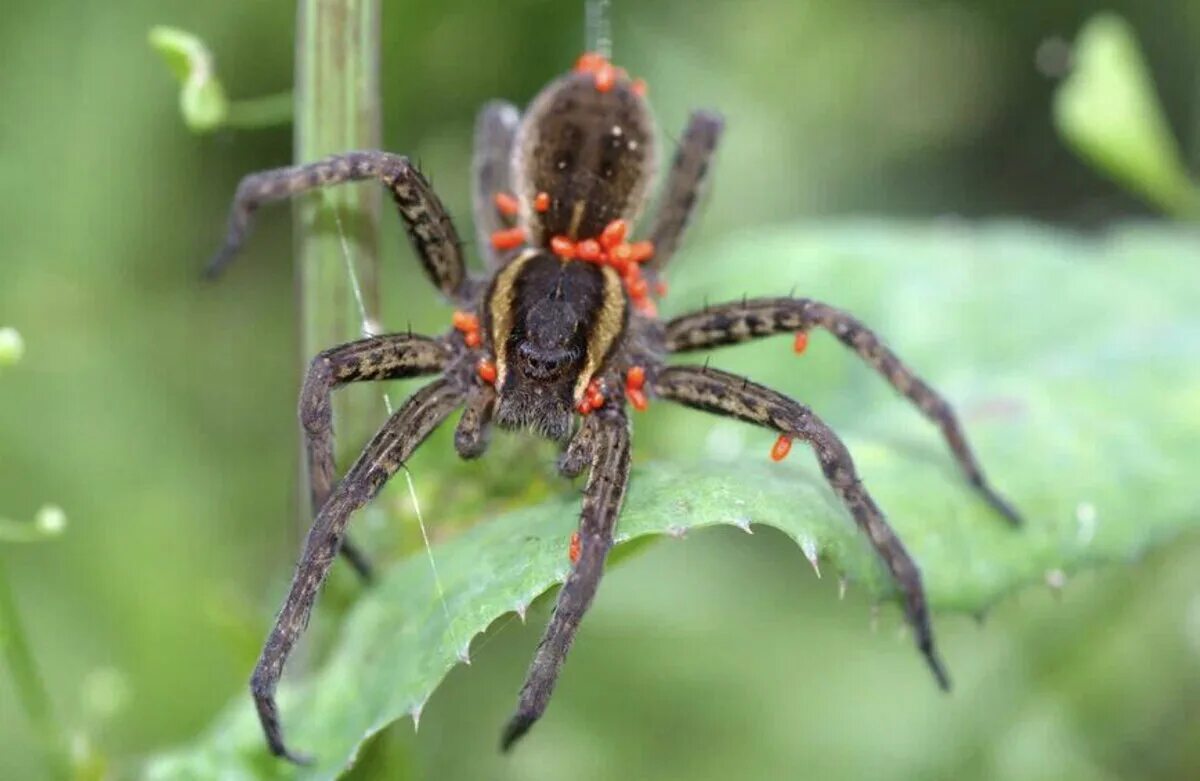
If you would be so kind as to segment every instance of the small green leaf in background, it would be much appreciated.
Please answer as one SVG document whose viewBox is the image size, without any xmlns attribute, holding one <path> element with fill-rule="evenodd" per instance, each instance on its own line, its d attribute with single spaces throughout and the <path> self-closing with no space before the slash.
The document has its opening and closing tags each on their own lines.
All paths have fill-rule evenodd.
<svg viewBox="0 0 1200 781">
<path fill-rule="evenodd" d="M 198 37 L 177 28 L 161 26 L 152 29 L 149 34 L 149 41 L 152 47 L 160 53 L 181 86 L 180 99 L 180 109 L 185 122 L 190 129 L 198 133 L 209 132 L 223 125 L 228 113 L 229 103 L 223 87 L 216 76 L 214 59 L 210 51 Z"/>
<path fill-rule="evenodd" d="M 181 86 L 180 97 L 180 110 L 187 127 L 195 133 L 206 133 L 225 127 L 248 128 L 263 128 L 286 123 L 291 120 L 293 96 L 290 91 L 258 98 L 230 101 L 216 73 L 215 58 L 202 40 L 191 33 L 172 27 L 160 26 L 151 29 L 148 40 L 153 48 L 158 51 Z"/>
<path fill-rule="evenodd" d="M 785 293 L 799 283 L 801 292 L 847 308 L 877 328 L 905 359 L 955 403 L 991 477 L 1028 518 L 1027 528 L 1015 532 L 968 490 L 933 428 L 828 335 L 816 334 L 804 359 L 792 358 L 785 339 L 714 353 L 713 362 L 754 376 L 810 402 L 846 439 L 865 481 L 922 568 L 931 603 L 942 611 L 982 612 L 1005 595 L 1101 563 L 1134 561 L 1147 550 L 1200 525 L 1200 499 L 1194 490 L 1200 437 L 1200 270 L 1193 233 L 1132 228 L 1095 241 L 1019 223 L 979 227 L 854 223 L 847 225 L 754 232 L 682 260 L 674 279 L 668 315 L 723 297 Z M 306 680 L 291 680 L 280 690 L 283 721 L 291 745 L 317 757 L 313 767 L 294 768 L 269 758 L 248 693 L 241 694 L 193 746 L 153 758 L 146 767 L 149 779 L 335 778 L 355 757 L 365 740 L 399 718 L 418 715 L 445 673 L 470 655 L 470 642 L 503 614 L 519 611 L 567 575 L 567 541 L 578 520 L 578 496 L 564 484 L 557 497 L 491 517 L 434 550 L 450 618 L 446 618 L 423 554 L 397 563 L 353 606 L 330 654 Z M 768 460 L 771 434 L 658 403 L 636 419 L 638 450 L 633 480 L 619 527 L 620 542 L 718 524 L 775 526 L 819 559 L 825 573 L 844 576 L 878 600 L 891 598 L 893 585 L 802 447 L 781 465 Z M 914 650 L 912 675 L 924 675 Z M 713 431 L 730 426 L 714 447 Z"/>
<path fill-rule="evenodd" d="M 1105 12 L 1090 19 L 1080 32 L 1074 48 L 1074 64 L 1070 74 L 1057 91 L 1054 101 L 1054 117 L 1059 132 L 1078 154 L 1101 171 L 1175 217 L 1200 219 L 1200 191 L 1188 176 L 1177 141 L 1170 130 L 1133 29 L 1121 17 Z"/>
<path fill-rule="evenodd" d="M 12 366 L 18 363 L 24 355 L 25 345 L 20 333 L 13 327 L 2 327 L 0 331 L 0 367 Z"/>
</svg>

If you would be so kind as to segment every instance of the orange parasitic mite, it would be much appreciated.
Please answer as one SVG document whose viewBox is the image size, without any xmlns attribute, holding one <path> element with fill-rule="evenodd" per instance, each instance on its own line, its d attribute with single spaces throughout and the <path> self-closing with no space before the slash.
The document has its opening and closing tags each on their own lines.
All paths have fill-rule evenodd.
<svg viewBox="0 0 1200 781">
<path fill-rule="evenodd" d="M 568 557 L 572 565 L 577 563 L 579 559 L 581 551 L 581 542 L 579 532 L 575 532 L 571 535 L 568 551 Z"/>
<path fill-rule="evenodd" d="M 514 249 L 525 243 L 526 239 L 524 229 L 520 227 L 497 230 L 491 234 L 491 243 L 494 249 L 504 251 Z"/>
<path fill-rule="evenodd" d="M 514 195 L 504 192 L 497 192 L 494 196 L 494 202 L 499 213 L 507 217 L 511 217 L 517 215 L 519 208 L 519 203 Z"/>
<path fill-rule="evenodd" d="M 477 373 L 480 379 L 490 385 L 494 384 L 497 378 L 497 369 L 495 364 L 492 360 L 485 358 L 481 358 L 477 365 Z"/>
<path fill-rule="evenodd" d="M 607 62 L 603 55 L 593 52 L 584 52 L 577 60 L 574 68 L 576 72 L 587 73 L 595 73 Z"/>
<path fill-rule="evenodd" d="M 603 388 L 600 380 L 596 379 L 591 379 L 585 390 L 585 395 L 593 409 L 603 406 L 604 402 Z"/>
<path fill-rule="evenodd" d="M 630 245 L 622 243 L 610 248 L 609 255 L 610 264 L 620 273 L 625 273 L 632 263 L 632 253 Z"/>
<path fill-rule="evenodd" d="M 804 353 L 808 346 L 808 335 L 806 331 L 797 331 L 795 335 L 794 346 L 794 352 L 799 355 Z"/>
<path fill-rule="evenodd" d="M 566 236 L 553 236 L 550 241 L 551 250 L 562 259 L 567 260 L 573 259 L 576 255 L 576 243 Z"/>
<path fill-rule="evenodd" d="M 643 390 L 645 382 L 645 368 L 640 366 L 633 366 L 626 371 L 626 397 L 634 408 L 638 411 L 645 411 L 647 407 L 647 399 Z"/>
<path fill-rule="evenodd" d="M 789 454 L 792 444 L 792 437 L 786 434 L 781 434 L 774 444 L 770 452 L 770 456 L 772 460 L 778 462 L 783 460 Z"/>
<path fill-rule="evenodd" d="M 605 61 L 596 71 L 594 75 L 595 87 L 598 92 L 605 93 L 610 92 L 616 84 L 618 76 L 618 72 L 616 68 Z"/>
<path fill-rule="evenodd" d="M 649 290 L 649 286 L 647 282 L 644 278 L 638 276 L 628 281 L 628 290 L 630 295 L 636 302 L 646 298 Z"/>
<path fill-rule="evenodd" d="M 576 256 L 580 259 L 589 262 L 599 262 L 603 261 L 604 257 L 603 251 L 598 241 L 594 239 L 586 239 L 579 242 L 576 247 Z"/>
<path fill-rule="evenodd" d="M 452 325 L 455 329 L 463 334 L 463 340 L 467 347 L 472 348 L 478 347 L 481 342 L 480 327 L 478 318 L 474 313 L 458 310 L 452 315 Z"/>
<path fill-rule="evenodd" d="M 546 192 L 540 192 L 535 196 L 534 203 L 534 210 L 540 213 L 544 213 L 548 211 L 550 207 L 550 195 Z"/>
<path fill-rule="evenodd" d="M 628 229 L 628 224 L 625 220 L 617 219 L 608 223 L 602 231 L 599 240 L 604 249 L 610 251 L 615 247 L 624 242 Z"/>
<path fill-rule="evenodd" d="M 630 259 L 635 263 L 643 263 L 654 257 L 654 246 L 651 241 L 646 240 L 639 241 L 629 245 Z"/>
<path fill-rule="evenodd" d="M 457 330 L 464 333 L 469 331 L 478 329 L 479 325 L 477 316 L 472 313 L 461 310 L 456 310 L 452 316 L 452 326 Z"/>
<path fill-rule="evenodd" d="M 606 400 L 603 391 L 601 384 L 598 380 L 594 379 L 589 382 L 586 388 L 581 399 L 576 406 L 576 410 L 582 415 L 588 415 L 593 411 L 604 406 Z"/>
</svg>

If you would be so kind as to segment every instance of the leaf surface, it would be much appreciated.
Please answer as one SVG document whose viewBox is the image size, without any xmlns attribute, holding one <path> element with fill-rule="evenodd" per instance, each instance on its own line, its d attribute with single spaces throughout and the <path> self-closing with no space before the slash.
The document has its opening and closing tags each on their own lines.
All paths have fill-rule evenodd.
<svg viewBox="0 0 1200 781">
<path fill-rule="evenodd" d="M 1200 236 L 1180 230 L 1134 226 L 1095 240 L 1016 223 L 978 227 L 857 222 L 841 225 L 754 232 L 695 253 L 674 269 L 668 314 L 742 295 L 804 294 L 844 307 L 878 330 L 900 355 L 955 404 L 990 478 L 1027 516 L 1027 528 L 1012 531 L 965 487 L 934 428 L 832 338 L 814 333 L 807 355 L 795 358 L 785 337 L 712 354 L 713 365 L 749 374 L 807 402 L 845 436 L 865 482 L 922 568 L 932 604 L 940 610 L 981 612 L 1009 592 L 1096 564 L 1129 561 L 1200 523 L 1200 273 Z M 285 728 L 292 746 L 317 756 L 317 765 L 296 769 L 268 758 L 248 694 L 238 698 L 193 745 L 150 759 L 149 778 L 334 778 L 349 764 L 367 738 L 397 719 L 418 713 L 447 671 L 467 657 L 471 641 L 499 617 L 524 607 L 567 575 L 566 545 L 578 515 L 578 495 L 565 484 L 547 500 L 490 516 L 434 550 L 447 602 L 444 612 L 423 554 L 399 561 L 350 610 L 331 653 L 306 680 L 287 682 L 280 694 Z M 891 597 L 891 585 L 864 538 L 858 534 L 800 442 L 781 465 L 766 458 L 774 435 L 659 403 L 635 419 L 638 457 L 619 531 L 621 541 L 717 524 L 774 526 L 816 557 L 827 576 L 841 575 L 879 599 Z"/>
</svg>

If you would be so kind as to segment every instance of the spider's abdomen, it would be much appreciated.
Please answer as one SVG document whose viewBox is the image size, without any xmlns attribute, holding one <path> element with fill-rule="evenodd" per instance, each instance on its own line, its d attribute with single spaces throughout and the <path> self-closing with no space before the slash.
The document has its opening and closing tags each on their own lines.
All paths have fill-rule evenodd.
<svg viewBox="0 0 1200 781">
<path fill-rule="evenodd" d="M 646 101 L 631 81 L 618 76 L 605 83 L 596 73 L 575 71 L 551 83 L 535 98 L 524 117 L 516 139 L 513 164 L 513 179 L 527 238 L 535 246 L 548 247 L 551 237 L 562 236 L 575 240 L 598 237 L 605 226 L 618 219 L 633 221 L 641 211 L 655 166 L 654 121 Z M 540 208 L 530 208 L 540 200 Z"/>
</svg>

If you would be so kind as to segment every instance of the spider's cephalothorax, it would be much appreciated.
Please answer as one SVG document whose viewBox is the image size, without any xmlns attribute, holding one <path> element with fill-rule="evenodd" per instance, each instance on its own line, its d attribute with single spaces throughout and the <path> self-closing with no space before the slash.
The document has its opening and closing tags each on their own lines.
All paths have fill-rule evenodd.
<svg viewBox="0 0 1200 781">
<path fill-rule="evenodd" d="M 723 127 L 719 115 L 694 112 L 678 145 L 647 240 L 630 241 L 631 226 L 642 210 L 655 165 L 654 127 L 642 84 L 597 55 L 585 54 L 571 72 L 542 90 L 523 117 L 509 103 L 489 102 L 478 117 L 473 174 L 474 219 L 487 276 L 469 275 L 454 224 L 426 179 L 404 157 L 377 151 L 349 152 L 319 162 L 254 174 L 241 181 L 232 209 L 226 242 L 209 267 L 217 273 L 241 247 L 256 207 L 324 186 L 366 179 L 377 179 L 391 192 L 418 257 L 436 288 L 458 306 L 450 331 L 439 337 L 385 334 L 330 348 L 314 358 L 301 391 L 300 415 L 305 434 L 314 521 L 290 589 L 251 679 L 252 692 L 271 752 L 301 762 L 284 744 L 274 694 L 286 659 L 309 617 L 317 593 L 339 551 L 365 575 L 366 561 L 343 536 L 351 514 L 372 499 L 434 428 L 461 407 L 454 445 L 464 459 L 483 454 L 490 425 L 527 429 L 565 444 L 558 469 L 569 477 L 588 471 L 579 526 L 568 547 L 572 568 L 521 691 L 517 711 L 502 734 L 506 749 L 542 715 L 578 626 L 596 591 L 628 481 L 631 434 L 627 407 L 642 411 L 653 397 L 759 425 L 779 434 L 770 457 L 782 460 L 796 439 L 809 444 L 829 485 L 878 552 L 900 589 L 918 646 L 942 687 L 949 682 L 936 653 L 919 570 L 861 482 L 846 446 L 808 407 L 747 379 L 704 366 L 666 366 L 664 357 L 784 333 L 794 335 L 796 352 L 804 351 L 809 329 L 823 329 L 848 346 L 938 426 L 973 489 L 1013 524 L 1020 522 L 1014 510 L 988 486 L 950 406 L 854 317 L 816 300 L 792 297 L 742 300 L 659 321 L 654 298 L 666 291 L 660 278 L 692 215 Z M 337 385 L 398 378 L 441 375 L 416 393 L 388 420 L 336 484 L 330 395 Z"/>
</svg>

